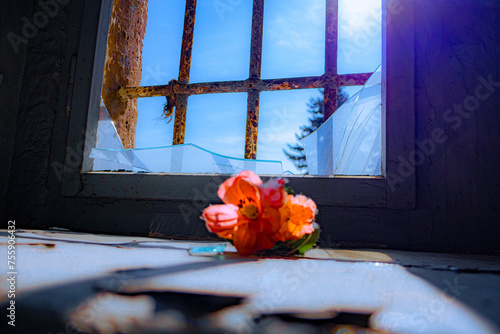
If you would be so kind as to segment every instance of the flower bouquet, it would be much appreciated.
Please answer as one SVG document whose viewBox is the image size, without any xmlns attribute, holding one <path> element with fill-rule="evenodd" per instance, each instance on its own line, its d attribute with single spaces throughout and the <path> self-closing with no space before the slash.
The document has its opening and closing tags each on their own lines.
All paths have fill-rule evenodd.
<svg viewBox="0 0 500 334">
<path fill-rule="evenodd" d="M 285 187 L 285 178 L 273 179 L 265 183 L 252 171 L 242 171 L 237 175 L 230 178 L 221 184 L 218 190 L 218 195 L 225 204 L 219 205 L 211 205 L 203 210 L 202 217 L 208 230 L 231 242 L 241 256 L 258 255 L 276 255 L 285 256 L 295 254 L 303 255 L 308 249 L 314 247 L 319 237 L 319 226 L 314 222 L 317 208 L 313 200 L 302 195 L 292 195 L 290 189 Z"/>
</svg>

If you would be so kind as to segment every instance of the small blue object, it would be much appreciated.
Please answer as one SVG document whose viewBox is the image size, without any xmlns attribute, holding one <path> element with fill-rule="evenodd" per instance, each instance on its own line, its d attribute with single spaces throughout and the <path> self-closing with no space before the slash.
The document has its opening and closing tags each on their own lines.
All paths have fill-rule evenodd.
<svg viewBox="0 0 500 334">
<path fill-rule="evenodd" d="M 219 244 L 215 245 L 201 246 L 191 247 L 188 252 L 192 255 L 209 255 L 218 254 L 224 252 L 225 249 L 227 245 L 225 244 Z"/>
</svg>

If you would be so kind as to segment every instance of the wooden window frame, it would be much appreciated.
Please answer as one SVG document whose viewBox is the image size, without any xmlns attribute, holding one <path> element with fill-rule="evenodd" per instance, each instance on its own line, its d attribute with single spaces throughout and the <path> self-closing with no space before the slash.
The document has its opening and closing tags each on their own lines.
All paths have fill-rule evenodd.
<svg viewBox="0 0 500 334">
<path fill-rule="evenodd" d="M 396 0 L 405 10 L 405 15 L 394 14 L 388 9 L 392 0 L 382 0 L 383 21 L 382 30 L 382 121 L 383 152 L 382 157 L 383 175 L 379 177 L 297 176 L 289 176 L 289 185 L 297 192 L 306 194 L 314 199 L 319 206 L 400 209 L 411 209 L 415 207 L 415 173 L 407 175 L 402 182 L 393 182 L 390 175 L 399 175 L 400 161 L 399 157 L 413 149 L 415 140 L 414 37 L 413 4 L 411 0 Z M 74 87 L 74 97 L 72 101 L 67 147 L 67 155 L 66 164 L 72 162 L 71 168 L 64 168 L 61 196 L 65 197 L 95 199 L 106 198 L 138 200 L 190 202 L 195 199 L 200 190 L 208 186 L 215 187 L 230 175 L 202 174 L 197 175 L 112 172 L 91 172 L 92 160 L 88 158 L 90 151 L 95 145 L 102 80 L 108 28 L 111 11 L 112 0 L 102 0 L 102 2 L 85 2 L 84 22 L 99 22 L 97 29 L 82 29 L 79 48 Z M 211 202 L 219 202 L 215 191 L 205 193 L 205 199 Z M 75 157 L 75 151 L 82 154 Z M 399 29 L 390 29 L 394 25 Z"/>
</svg>

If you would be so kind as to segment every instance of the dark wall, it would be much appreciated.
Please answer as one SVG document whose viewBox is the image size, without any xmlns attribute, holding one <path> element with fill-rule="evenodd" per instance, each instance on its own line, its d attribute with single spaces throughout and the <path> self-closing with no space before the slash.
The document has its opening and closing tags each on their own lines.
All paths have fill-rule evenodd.
<svg viewBox="0 0 500 334">
<path fill-rule="evenodd" d="M 322 243 L 335 246 L 371 246 L 418 250 L 471 252 L 489 252 L 500 249 L 500 158 L 500 83 L 500 20 L 500 2 L 496 0 L 430 0 L 416 1 L 404 0 L 415 7 L 416 133 L 415 154 L 423 158 L 416 162 L 417 202 L 414 210 L 320 207 L 321 219 L 332 223 L 323 227 Z M 161 231 L 167 236 L 194 235 L 207 236 L 203 228 L 192 225 L 179 235 L 180 217 L 177 204 L 166 202 L 101 199 L 74 200 L 60 196 L 61 183 L 53 162 L 64 162 L 70 113 L 72 65 L 78 52 L 80 33 L 89 29 L 89 22 L 81 23 L 84 6 L 82 1 L 62 1 L 67 3 L 30 39 L 27 51 L 16 56 L 10 48 L 2 49 L 1 72 L 12 75 L 10 91 L 5 91 L 5 82 L 1 87 L 2 111 L 2 151 L 8 158 L 15 138 L 15 146 L 8 188 L 8 207 L 5 219 L 17 219 L 20 225 L 26 227 L 62 226 L 78 230 L 149 235 L 156 218 L 165 228 Z M 31 1 L 17 1 L 1 13 L 2 21 L 19 31 L 23 14 L 31 19 L 41 9 Z M 0 190 L 5 191 L 6 172 L 1 174 Z M 495 81 L 477 90 L 478 85 L 483 85 L 483 79 Z M 8 171 L 8 159 L 2 160 L 2 170 Z M 18 105 L 15 101 L 16 92 L 24 97 Z M 400 158 L 409 161 L 411 152 Z M 403 10 L 399 15 L 408 15 L 411 11 Z"/>
<path fill-rule="evenodd" d="M 32 12 L 32 0 L 20 5 L 21 1 L 17 2 L 7 2 L 3 4 L 0 13 L 0 48 L 1 52 L 0 61 L 0 172 L 0 216 L 4 217 L 8 183 L 10 172 L 15 140 L 17 111 L 19 107 L 20 92 L 25 63 L 27 42 L 22 33 L 22 17 L 30 17 Z"/>
<path fill-rule="evenodd" d="M 7 219 L 16 219 L 18 224 L 37 227 L 48 223 L 48 212 L 51 202 L 49 197 L 59 194 L 60 185 L 56 183 L 54 188 L 50 183 L 53 174 L 52 161 L 64 161 L 64 148 L 66 143 L 68 122 L 70 112 L 68 104 L 72 91 L 69 85 L 72 59 L 78 52 L 79 38 L 82 27 L 81 18 L 84 6 L 84 1 L 59 0 L 43 2 L 23 0 L 25 1 L 9 2 L 7 9 L 1 13 L 12 22 L 12 30 L 19 35 L 26 38 L 27 46 L 22 59 L 17 59 L 14 49 L 8 48 L 4 51 L 13 62 L 6 65 L 16 73 L 23 74 L 18 78 L 17 87 L 21 97 L 18 106 L 12 106 L 12 114 L 15 115 L 13 107 L 17 108 L 17 123 L 14 142 L 14 152 L 11 162 L 11 171 L 9 179 L 7 199 Z M 27 7 L 32 10 L 23 12 Z"/>
<path fill-rule="evenodd" d="M 445 130 L 446 140 L 442 143 L 435 143 L 434 153 L 426 157 L 425 161 L 417 170 L 417 189 L 418 207 L 430 210 L 432 219 L 428 222 L 415 221 L 415 224 L 423 224 L 428 231 L 429 243 L 452 249 L 461 248 L 465 245 L 481 247 L 487 245 L 500 249 L 499 237 L 500 225 L 500 33 L 500 2 L 495 0 L 458 0 L 435 1 L 414 1 L 416 9 L 416 136 L 420 143 L 431 138 L 433 131 Z M 498 83 L 485 87 L 484 82 L 490 79 Z M 418 145 L 416 149 L 425 153 L 426 149 Z M 433 149 L 429 143 L 427 149 Z"/>
</svg>

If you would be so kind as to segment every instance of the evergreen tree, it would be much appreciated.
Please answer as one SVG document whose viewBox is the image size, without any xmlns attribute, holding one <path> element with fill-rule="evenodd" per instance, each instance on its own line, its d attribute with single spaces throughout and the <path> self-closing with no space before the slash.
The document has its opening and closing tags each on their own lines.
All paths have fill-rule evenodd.
<svg viewBox="0 0 500 334">
<path fill-rule="evenodd" d="M 324 113 L 324 91 L 320 90 L 322 97 L 311 98 L 307 104 L 308 110 L 306 111 L 311 114 L 309 120 L 309 125 L 300 126 L 301 134 L 294 134 L 299 142 L 300 140 L 320 127 L 324 121 L 323 117 Z M 298 170 L 308 173 L 304 148 L 301 143 L 298 142 L 293 145 L 287 144 L 289 152 L 283 148 L 284 153 L 290 161 L 292 161 Z M 348 95 L 341 89 L 339 89 L 337 99 L 337 108 L 341 106 L 348 99 Z"/>
</svg>

